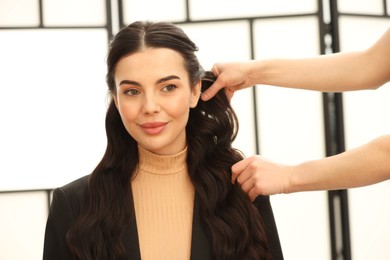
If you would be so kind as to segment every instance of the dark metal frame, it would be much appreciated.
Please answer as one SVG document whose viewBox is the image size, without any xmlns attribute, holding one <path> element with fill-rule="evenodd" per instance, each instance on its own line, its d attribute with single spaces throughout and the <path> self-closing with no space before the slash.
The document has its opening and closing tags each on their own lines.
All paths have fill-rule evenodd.
<svg viewBox="0 0 390 260">
<path fill-rule="evenodd" d="M 331 251 L 332 259 L 336 260 L 352 260 L 349 222 L 348 199 L 348 194 L 346 190 L 328 191 L 328 201 L 331 243 Z M 344 125 L 342 95 L 341 93 L 323 93 L 323 100 L 324 120 L 326 147 L 326 156 L 336 155 L 345 151 Z M 337 1 L 330 0 L 330 10 L 331 24 L 324 24 L 325 31 L 323 36 L 330 35 L 332 40 L 330 48 L 333 53 L 340 52 L 339 35 L 338 14 Z M 320 51 L 325 55 L 325 48 Z"/>
<path fill-rule="evenodd" d="M 315 13 L 273 16 L 248 17 L 225 19 L 191 20 L 190 15 L 189 0 L 184 0 L 186 7 L 186 19 L 181 22 L 175 22 L 176 24 L 203 23 L 242 20 L 246 20 L 249 22 L 250 38 L 250 51 L 251 59 L 254 59 L 254 36 L 253 25 L 255 20 L 260 19 L 312 16 L 317 16 L 319 21 L 320 43 L 321 54 L 325 54 L 326 48 L 329 48 L 335 53 L 340 51 L 339 27 L 338 22 L 340 14 L 337 7 L 337 0 L 329 0 L 331 21 L 328 25 L 325 23 L 323 17 L 323 2 L 328 0 L 317 0 L 319 10 Z M 331 250 L 332 260 L 352 260 L 349 224 L 348 199 L 348 194 L 346 190 L 328 191 L 329 218 L 331 238 Z M 343 109 L 342 93 L 323 93 L 323 106 L 326 148 L 326 157 L 343 152 L 345 148 Z M 30 27 L 26 26 L 20 27 L 0 27 L 0 30 L 7 29 L 85 29 L 102 28 L 107 30 L 107 38 L 109 42 L 113 36 L 113 27 L 112 2 L 117 1 L 117 16 L 119 27 L 124 26 L 123 0 L 107 0 L 105 1 L 106 11 L 106 26 L 45 26 L 43 14 L 43 0 L 37 0 L 39 7 L 39 25 Z M 256 87 L 252 88 L 253 93 L 255 130 L 256 153 L 260 153 L 257 110 L 256 91 Z M 39 190 L 28 190 L 0 191 L 0 195 L 8 193 L 33 192 L 45 192 L 47 196 L 48 209 L 51 202 L 52 189 L 41 189 Z M 375 15 L 342 13 L 341 15 L 348 16 L 371 17 L 382 17 L 389 18 L 389 14 L 387 11 L 387 1 L 383 0 L 383 15 Z M 332 40 L 331 46 L 326 46 L 325 36 L 330 36 Z"/>
<path fill-rule="evenodd" d="M 31 29 L 107 29 L 107 33 L 109 40 L 112 36 L 112 29 L 111 0 L 105 0 L 106 12 L 106 25 L 102 26 L 81 26 L 83 25 L 77 26 L 46 26 L 44 23 L 44 13 L 43 0 L 35 0 L 38 1 L 39 22 L 38 26 L 9 26 L 5 27 L 0 26 L 0 30 L 10 30 Z"/>
</svg>

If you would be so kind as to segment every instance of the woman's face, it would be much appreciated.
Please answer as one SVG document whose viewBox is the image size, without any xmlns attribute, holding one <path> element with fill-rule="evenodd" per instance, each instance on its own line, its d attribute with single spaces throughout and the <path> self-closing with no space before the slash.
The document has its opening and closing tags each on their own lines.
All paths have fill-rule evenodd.
<svg viewBox="0 0 390 260">
<path fill-rule="evenodd" d="M 115 73 L 116 94 L 114 100 L 119 112 L 124 125 L 128 132 L 137 142 L 142 147 L 154 153 L 164 155 L 174 154 L 183 150 L 186 145 L 186 137 L 185 128 L 188 120 L 190 108 L 195 107 L 198 101 L 200 94 L 200 81 L 193 89 L 190 85 L 189 76 L 184 65 L 184 60 L 178 52 L 167 48 L 147 48 L 135 53 L 124 57 L 116 64 Z"/>
</svg>

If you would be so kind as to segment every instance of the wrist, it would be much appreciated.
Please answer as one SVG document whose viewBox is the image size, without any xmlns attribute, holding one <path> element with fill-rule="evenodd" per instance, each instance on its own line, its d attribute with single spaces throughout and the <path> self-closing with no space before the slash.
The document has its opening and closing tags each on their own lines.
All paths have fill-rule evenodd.
<svg viewBox="0 0 390 260">
<path fill-rule="evenodd" d="M 322 168 L 317 165 L 317 161 L 307 161 L 291 167 L 289 178 L 289 193 L 295 192 L 312 191 L 317 189 L 318 183 L 318 170 L 314 174 L 314 170 Z"/>
<path fill-rule="evenodd" d="M 247 84 L 247 85 L 252 86 L 263 83 L 263 75 L 264 65 L 263 61 L 259 60 L 255 60 L 247 63 L 246 70 L 247 80 L 246 78 Z"/>
<path fill-rule="evenodd" d="M 285 166 L 282 183 L 283 183 L 283 192 L 281 193 L 287 194 L 295 192 L 294 187 L 294 182 L 293 178 L 294 166 Z"/>
</svg>

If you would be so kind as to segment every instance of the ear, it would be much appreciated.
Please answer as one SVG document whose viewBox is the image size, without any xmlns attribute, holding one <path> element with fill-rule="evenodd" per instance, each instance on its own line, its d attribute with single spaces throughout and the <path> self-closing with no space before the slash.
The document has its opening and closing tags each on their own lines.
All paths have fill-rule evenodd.
<svg viewBox="0 0 390 260">
<path fill-rule="evenodd" d="M 191 98 L 190 107 L 192 108 L 196 107 L 197 104 L 199 100 L 201 92 L 201 88 L 202 82 L 200 79 L 199 81 L 192 89 Z"/>
<path fill-rule="evenodd" d="M 118 103 L 117 99 L 116 94 L 111 94 L 111 97 L 113 100 L 117 109 L 119 110 L 118 107 Z"/>
</svg>

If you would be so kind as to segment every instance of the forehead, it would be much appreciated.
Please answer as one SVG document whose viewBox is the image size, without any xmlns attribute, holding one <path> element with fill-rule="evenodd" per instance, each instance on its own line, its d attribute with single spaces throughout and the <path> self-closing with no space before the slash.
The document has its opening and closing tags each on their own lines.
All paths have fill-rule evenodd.
<svg viewBox="0 0 390 260">
<path fill-rule="evenodd" d="M 118 61 L 115 72 L 115 77 L 130 76 L 145 75 L 164 74 L 187 74 L 185 66 L 185 62 L 183 58 L 180 53 L 174 50 L 166 48 L 145 48 L 135 53 L 125 56 Z M 167 75 L 160 75 L 165 76 Z"/>
</svg>

